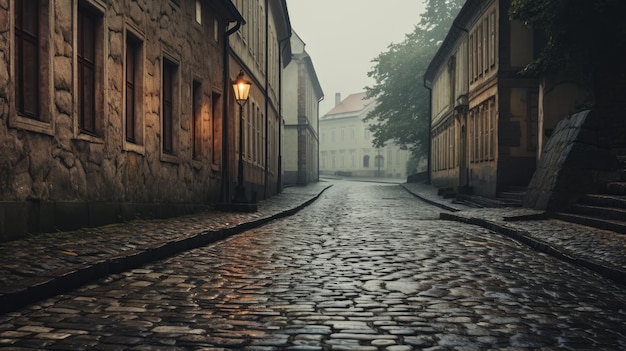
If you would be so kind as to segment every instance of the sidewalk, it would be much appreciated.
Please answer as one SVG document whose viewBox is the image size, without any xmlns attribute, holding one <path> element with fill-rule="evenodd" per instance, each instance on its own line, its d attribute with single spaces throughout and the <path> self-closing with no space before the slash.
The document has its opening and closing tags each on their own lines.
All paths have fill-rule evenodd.
<svg viewBox="0 0 626 351">
<path fill-rule="evenodd" d="M 180 217 L 158 220 L 142 220 L 68 232 L 38 235 L 28 239 L 0 243 L 0 314 L 15 310 L 30 303 L 65 292 L 107 275 L 126 271 L 152 261 L 163 259 L 183 251 L 193 249 L 295 213 L 315 200 L 332 184 L 324 181 L 301 187 L 288 187 L 280 194 L 259 203 L 257 213 L 231 213 L 211 211 Z"/>
<path fill-rule="evenodd" d="M 445 211 L 440 214 L 440 219 L 457 221 L 480 226 L 508 236 L 541 252 L 546 253 L 565 261 L 588 268 L 620 284 L 626 284 L 626 235 L 605 230 L 585 226 L 551 218 L 542 211 L 516 207 L 498 208 L 472 208 L 459 204 L 455 204 L 449 199 L 444 199 L 437 195 L 437 190 L 430 185 L 417 183 L 406 183 L 400 185 L 406 190 L 424 201 L 440 207 Z"/>
</svg>

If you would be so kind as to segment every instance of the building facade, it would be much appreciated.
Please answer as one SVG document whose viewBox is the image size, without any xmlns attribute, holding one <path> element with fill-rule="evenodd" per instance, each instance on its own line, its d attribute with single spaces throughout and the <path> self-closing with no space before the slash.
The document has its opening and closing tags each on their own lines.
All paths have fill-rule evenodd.
<svg viewBox="0 0 626 351">
<path fill-rule="evenodd" d="M 424 78 L 425 84 L 431 91 L 431 182 L 438 187 L 452 187 L 473 192 L 478 195 L 493 198 L 501 191 L 517 186 L 526 186 L 532 177 L 536 165 L 538 142 L 538 80 L 522 77 L 518 74 L 536 55 L 535 34 L 533 30 L 516 21 L 510 21 L 508 15 L 510 0 L 496 0 L 488 1 L 468 0 L 463 7 L 439 50 L 429 65 Z"/>
<path fill-rule="evenodd" d="M 278 156 L 279 98 L 280 63 L 278 58 L 280 33 L 289 33 L 284 1 L 265 2 L 254 0 L 256 12 L 241 12 L 250 8 L 224 0 L 213 1 L 191 0 L 62 0 L 26 1 L 10 0 L 0 7 L 0 32 L 0 199 L 0 240 L 7 240 L 32 232 L 63 230 L 99 225 L 139 217 L 167 217 L 206 208 L 229 199 L 229 185 L 234 183 L 234 133 L 239 111 L 234 106 L 231 82 L 243 68 L 255 82 L 249 107 L 259 121 L 254 123 L 258 141 L 272 131 L 272 152 Z M 258 169 L 269 163 L 258 161 L 268 157 L 273 163 L 269 172 L 278 178 L 277 156 L 269 157 L 265 148 L 255 154 Z M 263 175 L 252 174 L 249 179 L 255 184 L 268 184 Z M 272 115 L 272 130 L 264 125 L 262 116 Z M 233 28 L 245 28 L 244 23 L 256 29 L 234 34 Z M 279 185 L 276 180 L 263 195 L 275 193 Z M 257 28 L 274 28 L 255 35 Z"/>
<path fill-rule="evenodd" d="M 335 107 L 326 114 L 320 118 L 320 174 L 335 176 L 403 178 L 407 177 L 407 164 L 410 157 L 410 151 L 404 150 L 399 146 L 391 143 L 383 147 L 375 148 L 372 144 L 373 139 L 369 128 L 369 124 L 362 121 L 375 106 L 375 100 L 366 98 L 365 92 L 349 95 L 343 102 L 339 93 L 335 98 Z"/>
<path fill-rule="evenodd" d="M 292 58 L 290 45 L 291 29 L 285 0 L 233 0 L 234 4 L 246 21 L 235 33 L 229 36 L 228 75 L 227 80 L 234 81 L 241 71 L 251 83 L 250 96 L 242 114 L 243 118 L 243 131 L 239 133 L 239 108 L 231 92 L 227 108 L 238 112 L 229 115 L 230 120 L 224 133 L 225 147 L 224 159 L 226 163 L 223 179 L 228 181 L 224 184 L 222 197 L 224 202 L 232 201 L 237 183 L 239 156 L 239 134 L 243 138 L 242 158 L 244 162 L 243 175 L 247 199 L 252 202 L 266 198 L 276 194 L 282 189 L 282 146 L 283 130 L 281 98 L 282 78 L 282 71 Z"/>
<path fill-rule="evenodd" d="M 283 160 L 284 168 L 284 185 L 305 185 L 319 180 L 319 103 L 324 96 L 313 65 L 311 58 L 305 49 L 305 42 L 294 32 L 291 38 L 292 58 L 290 64 L 284 69 L 283 90 L 283 106 L 285 123 Z"/>
</svg>

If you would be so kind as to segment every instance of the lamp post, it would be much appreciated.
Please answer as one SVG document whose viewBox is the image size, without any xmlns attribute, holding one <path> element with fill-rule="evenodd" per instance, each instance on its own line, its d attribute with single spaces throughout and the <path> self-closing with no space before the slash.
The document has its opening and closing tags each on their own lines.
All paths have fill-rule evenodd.
<svg viewBox="0 0 626 351">
<path fill-rule="evenodd" d="M 238 173 L 238 180 L 233 201 L 234 204 L 247 204 L 249 203 L 246 197 L 244 184 L 243 171 L 244 169 L 243 160 L 243 107 L 248 101 L 249 94 L 251 83 L 244 78 L 243 70 L 242 72 L 241 70 L 236 80 L 232 84 L 236 101 L 240 108 L 239 129 L 239 150 Z"/>
</svg>

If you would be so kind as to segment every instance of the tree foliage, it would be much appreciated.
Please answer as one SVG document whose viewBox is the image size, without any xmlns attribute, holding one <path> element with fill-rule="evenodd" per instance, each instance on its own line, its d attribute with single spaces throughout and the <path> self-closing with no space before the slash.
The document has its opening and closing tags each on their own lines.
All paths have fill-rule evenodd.
<svg viewBox="0 0 626 351">
<path fill-rule="evenodd" d="M 427 67 L 450 28 L 453 20 L 465 1 L 461 0 L 425 0 L 427 7 L 419 22 L 415 27 L 413 32 L 406 35 L 403 42 L 390 44 L 387 51 L 381 53 L 372 61 L 374 65 L 368 76 L 374 78 L 375 84 L 371 87 L 366 87 L 367 98 L 376 98 L 377 104 L 364 120 L 372 122 L 370 129 L 373 134 L 373 144 L 377 147 L 383 146 L 390 141 L 407 146 L 416 155 L 420 154 L 421 146 L 427 143 L 428 133 L 429 107 L 429 94 L 422 84 L 422 79 Z"/>
<path fill-rule="evenodd" d="M 622 0 L 512 0 L 509 14 L 512 19 L 516 19 L 533 26 L 545 34 L 546 42 L 540 55 L 535 61 L 526 67 L 525 72 L 531 74 L 565 73 L 569 76 L 593 87 L 593 83 L 606 74 L 604 70 L 615 63 L 615 58 L 620 57 L 617 61 L 623 65 L 623 57 L 626 47 L 626 22 L 624 18 L 626 11 L 626 1 Z"/>
</svg>

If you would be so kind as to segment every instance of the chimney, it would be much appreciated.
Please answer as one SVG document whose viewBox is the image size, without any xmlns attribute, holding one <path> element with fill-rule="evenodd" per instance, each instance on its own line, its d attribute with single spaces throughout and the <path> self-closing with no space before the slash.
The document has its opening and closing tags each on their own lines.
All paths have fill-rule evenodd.
<svg viewBox="0 0 626 351">
<path fill-rule="evenodd" d="M 335 106 L 338 106 L 341 102 L 341 93 L 337 92 L 335 95 Z"/>
</svg>

